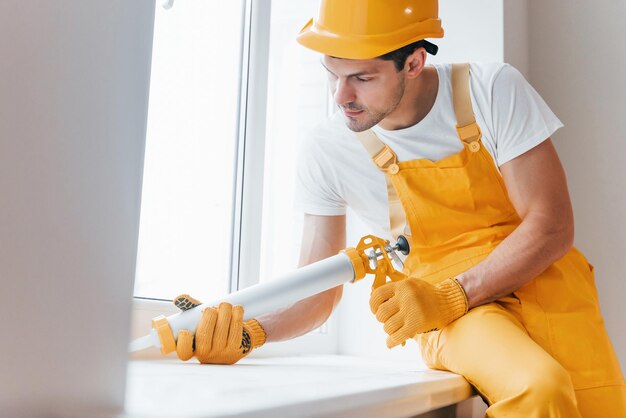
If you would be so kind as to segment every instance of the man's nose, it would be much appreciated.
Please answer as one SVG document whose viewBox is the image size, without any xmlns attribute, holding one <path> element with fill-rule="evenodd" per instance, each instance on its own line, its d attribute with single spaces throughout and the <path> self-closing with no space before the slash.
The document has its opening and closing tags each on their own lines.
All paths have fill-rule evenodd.
<svg viewBox="0 0 626 418">
<path fill-rule="evenodd" d="M 344 105 L 355 101 L 355 96 L 354 91 L 351 87 L 347 82 L 347 80 L 341 80 L 341 79 L 336 82 L 334 93 L 334 99 L 337 105 Z"/>
</svg>

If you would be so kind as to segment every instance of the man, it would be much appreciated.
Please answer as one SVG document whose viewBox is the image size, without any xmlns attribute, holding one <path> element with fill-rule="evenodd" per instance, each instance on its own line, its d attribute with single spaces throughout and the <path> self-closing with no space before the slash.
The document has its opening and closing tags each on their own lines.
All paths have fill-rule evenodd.
<svg viewBox="0 0 626 418">
<path fill-rule="evenodd" d="M 426 66 L 426 53 L 436 54 L 437 47 L 424 39 L 443 36 L 435 0 L 390 1 L 376 0 L 323 0 L 318 18 L 310 20 L 297 39 L 303 45 L 324 54 L 322 59 L 339 112 L 307 139 L 299 166 L 299 203 L 306 213 L 301 265 L 332 256 L 345 247 L 345 206 L 349 206 L 371 225 L 374 234 L 389 235 L 397 225 L 386 204 L 397 196 L 402 204 L 411 234 L 412 251 L 405 263 L 408 279 L 383 285 L 372 292 L 370 306 L 387 333 L 389 349 L 415 337 L 428 366 L 462 374 L 489 403 L 488 417 L 626 417 L 626 386 L 599 312 L 591 267 L 573 246 L 573 217 L 564 173 L 550 137 L 562 124 L 517 71 L 508 65 Z M 194 355 L 204 363 L 234 363 L 263 342 L 295 338 L 324 323 L 341 297 L 340 287 L 302 301 L 285 309 L 242 323 L 242 308 L 223 304 L 216 309 L 206 309 L 195 336 L 190 333 L 179 335 L 178 354 L 184 360 Z"/>
</svg>

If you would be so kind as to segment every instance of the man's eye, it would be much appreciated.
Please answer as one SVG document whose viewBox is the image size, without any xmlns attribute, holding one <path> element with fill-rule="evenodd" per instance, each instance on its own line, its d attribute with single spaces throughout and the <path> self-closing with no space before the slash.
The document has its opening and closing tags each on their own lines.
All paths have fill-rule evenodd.
<svg viewBox="0 0 626 418">
<path fill-rule="evenodd" d="M 372 80 L 372 78 L 366 78 L 360 77 L 356 77 L 357 80 L 361 82 L 368 82 Z"/>
</svg>

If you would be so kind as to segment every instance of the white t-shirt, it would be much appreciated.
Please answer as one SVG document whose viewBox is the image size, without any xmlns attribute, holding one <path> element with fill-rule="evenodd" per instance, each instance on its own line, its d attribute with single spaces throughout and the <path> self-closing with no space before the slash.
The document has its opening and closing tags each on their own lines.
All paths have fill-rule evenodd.
<svg viewBox="0 0 626 418">
<path fill-rule="evenodd" d="M 339 111 L 307 135 L 299 145 L 295 204 L 297 209 L 311 215 L 344 215 L 348 206 L 372 229 L 370 233 L 383 237 L 389 238 L 389 219 L 385 178 L 383 173 L 376 167 L 354 133 L 345 124 L 343 114 Z M 498 167 L 538 145 L 563 126 L 538 94 L 515 68 L 507 64 L 498 63 L 484 64 L 472 63 L 470 67 L 471 98 L 476 120 L 483 134 L 482 142 L 495 161 Z M 456 131 L 456 120 L 453 106 L 451 80 L 451 64 L 435 65 L 439 78 L 439 88 L 435 102 L 429 113 L 417 124 L 404 129 L 389 131 L 377 126 L 372 128 L 379 138 L 396 153 L 399 161 L 406 161 L 424 158 L 437 161 L 462 151 L 462 145 Z"/>
</svg>

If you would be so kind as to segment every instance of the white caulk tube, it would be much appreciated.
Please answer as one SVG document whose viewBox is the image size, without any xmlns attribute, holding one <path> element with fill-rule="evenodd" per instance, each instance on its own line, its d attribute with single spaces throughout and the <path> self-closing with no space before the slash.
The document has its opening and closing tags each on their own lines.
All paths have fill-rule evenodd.
<svg viewBox="0 0 626 418">
<path fill-rule="evenodd" d="M 365 273 L 363 261 L 354 249 L 350 248 L 332 257 L 305 266 L 272 281 L 261 283 L 233 293 L 214 301 L 204 303 L 194 308 L 166 317 L 158 317 L 153 320 L 153 328 L 149 334 L 130 342 L 129 351 L 138 351 L 153 346 L 161 349 L 163 355 L 175 350 L 175 341 L 180 330 L 189 330 L 194 332 L 201 317 L 205 307 L 217 306 L 221 302 L 227 302 L 233 305 L 240 305 L 244 307 L 244 321 L 292 304 L 306 298 L 348 282 L 364 277 Z"/>
</svg>

